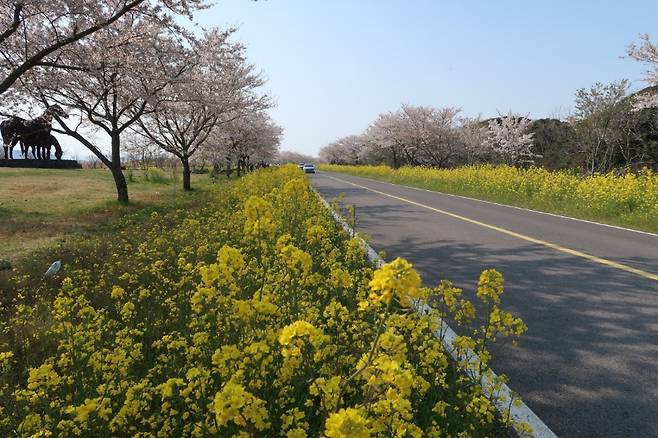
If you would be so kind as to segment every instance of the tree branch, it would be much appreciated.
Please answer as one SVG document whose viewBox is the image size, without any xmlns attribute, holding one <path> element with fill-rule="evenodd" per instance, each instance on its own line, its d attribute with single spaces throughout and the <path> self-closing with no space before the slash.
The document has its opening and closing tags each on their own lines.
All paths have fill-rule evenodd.
<svg viewBox="0 0 658 438">
<path fill-rule="evenodd" d="M 72 35 L 56 42 L 42 49 L 33 55 L 28 57 L 24 62 L 17 67 L 7 76 L 0 82 L 0 94 L 5 92 L 25 73 L 37 65 L 44 58 L 60 49 L 85 37 L 101 29 L 110 25 L 127 13 L 146 0 L 134 0 L 127 3 L 112 16 L 108 19 L 79 32 L 75 28 Z"/>
<path fill-rule="evenodd" d="M 0 35 L 0 43 L 2 43 L 10 36 L 15 33 L 19 26 L 21 21 L 21 13 L 24 6 L 22 2 L 14 2 L 14 9 L 13 20 L 9 27 Z"/>
</svg>

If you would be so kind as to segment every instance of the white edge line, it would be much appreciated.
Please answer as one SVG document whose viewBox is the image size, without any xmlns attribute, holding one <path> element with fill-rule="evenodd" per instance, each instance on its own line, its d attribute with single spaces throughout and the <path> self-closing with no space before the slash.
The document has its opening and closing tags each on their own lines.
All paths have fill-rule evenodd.
<svg viewBox="0 0 658 438">
<path fill-rule="evenodd" d="M 517 423 L 527 423 L 532 429 L 531 437 L 542 438 L 556 438 L 555 433 L 521 400 L 520 406 L 515 406 L 511 402 L 514 398 L 511 389 L 504 383 L 493 398 L 490 389 L 497 376 L 495 372 L 491 371 L 491 375 L 481 375 L 475 370 L 472 378 L 479 380 L 485 394 L 492 398 L 501 416 L 506 415 L 505 411 L 509 408 L 511 418 Z M 453 342 L 458 336 L 447 323 L 440 319 L 441 328 L 434 333 L 435 337 L 441 340 L 444 346 L 455 361 L 466 360 L 472 365 L 477 365 L 477 355 L 472 350 L 467 350 L 465 358 L 459 356 L 453 346 Z M 350 226 L 329 204 L 315 188 L 310 185 L 309 186 L 336 220 L 349 235 L 353 235 L 353 230 Z M 381 267 L 385 262 L 373 248 L 359 236 L 360 245 L 365 249 L 368 260 L 377 268 Z M 422 315 L 426 315 L 431 309 L 427 304 L 415 302 L 414 307 L 416 311 Z M 518 436 L 523 436 L 523 431 L 518 430 L 515 423 L 513 427 Z"/>
<path fill-rule="evenodd" d="M 335 173 L 360 178 L 369 181 L 378 182 L 398 187 L 407 188 L 419 191 L 459 198 L 515 209 L 544 215 L 591 224 L 620 230 L 658 237 L 658 234 L 650 232 L 639 230 L 608 224 L 577 218 L 562 215 L 548 212 L 540 211 L 522 207 L 499 203 L 491 201 L 485 200 L 433 190 L 410 186 L 402 184 L 398 184 L 380 180 L 347 173 L 338 172 L 322 171 L 328 173 Z"/>
</svg>

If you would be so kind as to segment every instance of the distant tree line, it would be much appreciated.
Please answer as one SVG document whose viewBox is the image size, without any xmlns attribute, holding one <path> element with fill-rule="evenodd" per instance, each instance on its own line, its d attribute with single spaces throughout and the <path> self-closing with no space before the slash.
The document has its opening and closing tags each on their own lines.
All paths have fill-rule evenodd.
<svg viewBox="0 0 658 438">
<path fill-rule="evenodd" d="M 279 151 L 276 161 L 282 164 L 289 163 L 312 163 L 316 161 L 318 157 L 315 157 L 294 151 L 284 150 Z"/>
<path fill-rule="evenodd" d="M 532 120 L 526 116 L 510 112 L 489 119 L 462 117 L 460 107 L 437 108 L 426 106 L 403 105 L 396 111 L 380 114 L 362 134 L 341 138 L 323 147 L 320 152 L 320 160 L 336 164 L 386 164 L 396 168 L 405 165 L 424 165 L 438 167 L 450 167 L 478 163 L 507 164 L 517 166 L 537 165 L 552 169 L 574 169 L 587 174 L 617 170 L 633 170 L 645 167 L 658 169 L 658 48 L 645 34 L 639 44 L 631 44 L 627 51 L 628 57 L 648 65 L 649 70 L 645 79 L 651 86 L 631 95 L 628 80 L 618 80 L 608 84 L 596 83 L 592 87 L 575 91 L 574 113 L 565 119 L 547 118 Z"/>
</svg>

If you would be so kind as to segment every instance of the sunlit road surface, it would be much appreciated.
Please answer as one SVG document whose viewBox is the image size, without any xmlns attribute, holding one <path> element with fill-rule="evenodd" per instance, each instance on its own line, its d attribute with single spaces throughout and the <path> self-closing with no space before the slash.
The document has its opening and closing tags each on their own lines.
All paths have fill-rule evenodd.
<svg viewBox="0 0 658 438">
<path fill-rule="evenodd" d="M 658 236 L 611 227 L 335 173 L 321 172 L 310 177 L 312 183 L 325 199 L 330 200 L 344 194 L 344 204 L 356 205 L 357 230 L 370 237 L 369 242 L 377 251 L 384 250 L 389 260 L 400 255 L 412 262 L 429 287 L 444 279 L 450 279 L 472 299 L 480 271 L 494 267 L 504 275 L 506 286 L 502 307 L 522 317 L 529 328 L 518 348 L 504 346 L 494 350 L 493 370 L 510 376 L 509 386 L 520 394 L 529 407 L 559 436 L 624 437 L 658 437 Z"/>
</svg>

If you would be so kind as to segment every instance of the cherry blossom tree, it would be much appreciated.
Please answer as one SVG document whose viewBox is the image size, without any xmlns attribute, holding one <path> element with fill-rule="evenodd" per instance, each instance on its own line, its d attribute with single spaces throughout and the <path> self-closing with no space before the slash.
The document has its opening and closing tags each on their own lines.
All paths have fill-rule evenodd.
<svg viewBox="0 0 658 438">
<path fill-rule="evenodd" d="M 488 134 L 487 143 L 491 150 L 504 162 L 511 165 L 527 164 L 533 162 L 534 154 L 532 153 L 533 135 L 529 130 L 531 120 L 527 117 L 522 116 L 511 112 L 493 119 L 488 122 Z"/>
<path fill-rule="evenodd" d="M 627 56 L 646 65 L 647 69 L 645 79 L 650 87 L 634 95 L 633 107 L 635 114 L 637 125 L 636 147 L 626 149 L 629 153 L 624 156 L 632 155 L 628 161 L 632 161 L 635 166 L 641 165 L 658 166 L 658 145 L 656 141 L 656 132 L 658 132 L 658 44 L 652 41 L 649 35 L 640 36 L 640 43 L 632 43 L 627 50 Z"/>
<path fill-rule="evenodd" d="M 355 164 L 347 160 L 347 156 L 342 148 L 337 144 L 342 140 L 340 139 L 336 141 L 322 147 L 319 152 L 319 160 L 326 163 L 333 164 Z"/>
<path fill-rule="evenodd" d="M 401 120 L 401 134 L 407 148 L 412 148 L 415 152 L 414 154 L 418 163 L 426 164 L 439 167 L 444 167 L 454 164 L 461 149 L 459 127 L 460 121 L 459 117 L 460 109 L 455 107 L 437 108 L 422 106 L 403 105 L 399 113 Z"/>
<path fill-rule="evenodd" d="M 172 157 L 155 143 L 142 135 L 134 133 L 128 135 L 122 140 L 126 161 L 133 166 L 137 166 L 146 171 L 151 167 L 164 167 L 165 162 Z"/>
<path fill-rule="evenodd" d="M 403 164 L 414 164 L 416 160 L 413 149 L 407 144 L 403 134 L 403 121 L 398 112 L 381 113 L 374 122 L 366 129 L 366 134 L 371 140 L 373 155 L 386 155 L 394 168 L 398 168 Z"/>
<path fill-rule="evenodd" d="M 234 29 L 222 32 L 215 30 L 206 33 L 201 40 L 196 42 L 190 50 L 194 64 L 171 85 L 161 101 L 152 103 L 153 110 L 146 113 L 138 120 L 139 132 L 166 151 L 172 153 L 181 161 L 183 170 L 183 190 L 191 190 L 191 176 L 190 159 L 204 144 L 213 130 L 224 124 L 229 124 L 245 115 L 263 110 L 271 105 L 269 98 L 257 94 L 256 89 L 264 83 L 260 75 L 253 73 L 253 67 L 246 62 L 244 46 L 228 42 Z M 163 74 L 167 74 L 168 67 L 163 65 Z"/>
<path fill-rule="evenodd" d="M 658 44 L 652 42 L 648 34 L 640 35 L 640 43 L 630 43 L 627 49 L 627 55 L 631 58 L 648 66 L 645 77 L 646 82 L 653 86 L 658 86 Z M 638 110 L 658 107 L 658 92 L 654 92 L 648 93 L 643 93 L 636 96 L 635 109 Z"/>
<path fill-rule="evenodd" d="M 491 157 L 491 152 L 488 146 L 488 141 L 489 133 L 488 124 L 482 121 L 479 116 L 475 118 L 463 118 L 459 130 L 459 134 L 461 138 L 460 143 L 462 146 L 462 152 L 461 159 L 467 164 L 471 164 L 488 161 Z"/>
<path fill-rule="evenodd" d="M 294 151 L 284 150 L 278 152 L 277 157 L 276 155 L 275 160 L 281 163 L 310 163 L 314 162 L 317 158 L 309 155 Z"/>
<path fill-rule="evenodd" d="M 164 91 L 184 74 L 193 62 L 182 48 L 179 31 L 171 22 L 155 19 L 150 15 L 130 12 L 126 14 L 109 26 L 97 31 L 84 40 L 72 45 L 61 51 L 59 62 L 69 67 L 33 69 L 27 77 L 25 89 L 32 90 L 44 104 L 57 103 L 77 114 L 77 125 L 66 123 L 61 118 L 55 117 L 61 127 L 58 131 L 71 136 L 83 144 L 111 170 L 115 181 L 118 201 L 124 203 L 129 201 L 126 182 L 121 169 L 121 138 L 125 131 L 132 126 L 151 109 L 151 103 L 159 100 Z M 110 140 L 110 152 L 106 155 L 103 150 L 86 136 L 84 129 L 90 125 L 99 132 L 107 134 Z"/>
<path fill-rule="evenodd" d="M 337 164 L 357 164 L 362 163 L 368 151 L 368 146 L 369 138 L 364 135 L 351 135 L 339 139 L 321 149 L 319 155 L 320 160 L 328 163 Z"/>
<path fill-rule="evenodd" d="M 275 123 L 267 113 L 261 111 L 245 115 L 223 124 L 211 134 L 211 137 L 204 147 L 204 157 L 210 157 L 215 165 L 221 166 L 220 160 L 224 159 L 227 176 L 231 174 L 233 162 L 235 163 L 238 174 L 249 169 L 252 165 L 263 164 L 273 161 L 278 153 L 278 149 L 283 132 L 282 128 Z"/>
<path fill-rule="evenodd" d="M 376 156 L 386 152 L 394 168 L 402 164 L 409 164 L 413 165 L 422 164 L 443 167 L 455 164 L 463 153 L 462 137 L 460 133 L 461 119 L 459 115 L 461 110 L 455 107 L 437 108 L 422 106 L 403 105 L 398 111 L 381 114 L 369 128 L 366 133 L 370 140 L 370 154 Z"/>
<path fill-rule="evenodd" d="M 196 9 L 204 7 L 203 0 L 74 0 L 1 0 L 0 5 L 0 94 L 7 92 L 24 74 L 36 67 L 71 67 L 62 57 L 62 49 L 81 41 L 98 31 L 112 25 L 127 14 L 142 11 L 161 18 L 170 13 L 180 13 L 189 15 Z"/>
</svg>

